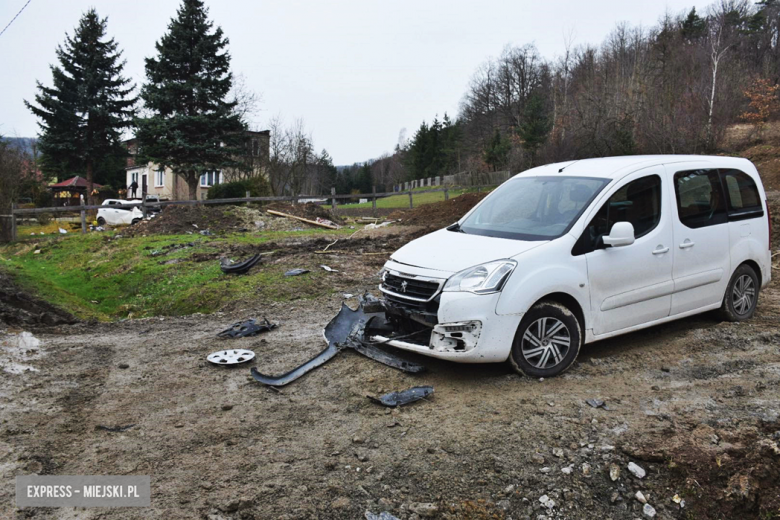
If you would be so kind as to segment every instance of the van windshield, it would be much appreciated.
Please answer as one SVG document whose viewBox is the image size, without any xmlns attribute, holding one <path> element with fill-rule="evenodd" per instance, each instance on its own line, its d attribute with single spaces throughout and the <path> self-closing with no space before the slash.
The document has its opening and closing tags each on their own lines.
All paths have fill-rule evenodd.
<svg viewBox="0 0 780 520">
<path fill-rule="evenodd" d="M 609 183 L 611 179 L 583 177 L 550 176 L 544 177 L 521 177 L 511 179 L 498 188 L 494 193 L 459 225 L 451 226 L 450 230 L 479 235 L 528 241 L 553 239 L 565 234 L 600 191 Z"/>
</svg>

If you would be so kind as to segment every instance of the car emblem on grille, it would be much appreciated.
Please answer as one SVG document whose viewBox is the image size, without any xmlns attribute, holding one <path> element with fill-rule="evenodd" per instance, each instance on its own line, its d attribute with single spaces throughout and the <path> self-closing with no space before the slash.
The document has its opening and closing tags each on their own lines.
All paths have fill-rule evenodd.
<svg viewBox="0 0 780 520">
<path fill-rule="evenodd" d="M 408 285 L 407 281 L 403 281 L 401 284 L 401 291 L 405 293 L 406 293 L 407 285 Z"/>
</svg>

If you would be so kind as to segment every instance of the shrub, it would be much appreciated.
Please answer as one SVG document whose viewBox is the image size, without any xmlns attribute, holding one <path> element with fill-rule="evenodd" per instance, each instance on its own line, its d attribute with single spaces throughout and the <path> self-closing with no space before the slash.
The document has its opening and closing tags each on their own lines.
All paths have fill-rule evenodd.
<svg viewBox="0 0 780 520">
<path fill-rule="evenodd" d="M 270 186 L 267 180 L 261 176 L 215 185 L 208 189 L 207 198 L 211 200 L 217 199 L 240 198 L 244 198 L 248 190 L 251 197 L 261 197 L 270 195 Z"/>
</svg>

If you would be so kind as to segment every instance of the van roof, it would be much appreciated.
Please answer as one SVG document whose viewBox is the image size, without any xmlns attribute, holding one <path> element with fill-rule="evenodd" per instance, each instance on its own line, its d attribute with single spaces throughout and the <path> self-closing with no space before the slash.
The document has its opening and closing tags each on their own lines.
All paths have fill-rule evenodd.
<svg viewBox="0 0 780 520">
<path fill-rule="evenodd" d="M 744 167 L 751 164 L 747 159 L 741 158 L 718 156 L 690 155 L 636 155 L 585 159 L 555 163 L 533 168 L 517 174 L 524 176 L 541 176 L 558 175 L 592 177 L 615 179 L 643 168 L 660 165 L 685 162 L 712 163 L 714 167 L 733 168 Z"/>
</svg>

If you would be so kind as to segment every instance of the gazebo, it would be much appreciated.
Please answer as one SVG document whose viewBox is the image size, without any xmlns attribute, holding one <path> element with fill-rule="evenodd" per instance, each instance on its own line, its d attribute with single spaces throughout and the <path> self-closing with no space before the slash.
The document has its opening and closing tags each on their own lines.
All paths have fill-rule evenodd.
<svg viewBox="0 0 780 520">
<path fill-rule="evenodd" d="M 87 198 L 87 180 L 79 176 L 76 176 L 66 180 L 49 186 L 57 205 L 61 206 L 80 205 L 80 195 L 84 195 L 85 199 Z M 103 186 L 93 182 L 93 189 L 98 189 Z"/>
</svg>

